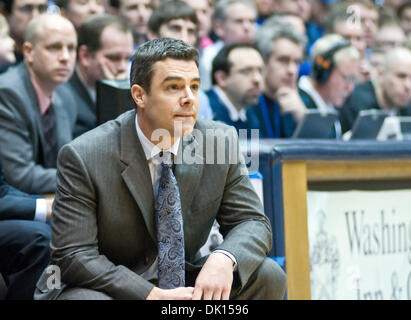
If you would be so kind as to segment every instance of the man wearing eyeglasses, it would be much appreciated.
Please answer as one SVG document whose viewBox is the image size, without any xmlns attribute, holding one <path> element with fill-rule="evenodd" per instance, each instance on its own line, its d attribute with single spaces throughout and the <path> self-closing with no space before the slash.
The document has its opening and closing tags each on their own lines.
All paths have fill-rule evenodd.
<svg viewBox="0 0 411 320">
<path fill-rule="evenodd" d="M 17 63 L 23 60 L 22 47 L 24 40 L 24 34 L 27 24 L 35 17 L 42 13 L 47 12 L 47 0 L 0 0 L 0 4 L 3 5 L 3 13 L 6 17 L 8 21 L 10 28 L 10 33 L 11 37 L 15 40 L 15 47 L 16 61 Z"/>
<path fill-rule="evenodd" d="M 348 41 L 341 36 L 336 34 L 330 34 L 319 39 L 314 43 L 311 54 L 312 68 L 310 76 L 304 76 L 300 78 L 298 85 L 301 98 L 308 109 L 317 109 L 324 112 L 333 111 L 342 106 L 349 95 L 353 91 L 359 75 L 359 71 L 361 56 L 358 50 Z M 335 136 L 335 131 L 330 137 Z"/>
</svg>

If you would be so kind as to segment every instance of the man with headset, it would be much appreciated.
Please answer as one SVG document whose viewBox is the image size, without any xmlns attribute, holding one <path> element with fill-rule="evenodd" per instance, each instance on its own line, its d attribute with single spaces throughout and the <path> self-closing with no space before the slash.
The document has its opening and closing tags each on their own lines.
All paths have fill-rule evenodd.
<svg viewBox="0 0 411 320">
<path fill-rule="evenodd" d="M 311 54 L 312 68 L 310 76 L 302 76 L 299 81 L 298 87 L 301 98 L 308 109 L 317 109 L 324 112 L 333 111 L 341 107 L 354 88 L 359 74 L 359 67 L 361 56 L 357 49 L 342 37 L 336 34 L 329 34 L 319 39 L 314 43 Z M 336 132 L 332 132 L 331 136 L 335 137 Z"/>
</svg>

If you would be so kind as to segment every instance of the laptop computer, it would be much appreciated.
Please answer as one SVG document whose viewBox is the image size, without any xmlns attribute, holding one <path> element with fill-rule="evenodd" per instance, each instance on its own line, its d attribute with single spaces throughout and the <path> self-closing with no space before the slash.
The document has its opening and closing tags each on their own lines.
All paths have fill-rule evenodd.
<svg viewBox="0 0 411 320">
<path fill-rule="evenodd" d="M 304 118 L 297 126 L 292 137 L 293 138 L 316 139 L 333 139 L 331 135 L 334 128 L 338 134 L 338 129 L 340 129 L 340 125 L 337 112 L 332 110 L 325 112 L 321 112 L 318 110 L 308 109 Z"/>
<path fill-rule="evenodd" d="M 385 118 L 390 115 L 388 111 L 382 110 L 372 109 L 364 110 L 360 111 L 353 125 L 351 132 L 352 132 L 350 140 L 363 139 L 369 139 L 373 140 L 377 139 L 377 137 L 384 122 Z"/>
</svg>

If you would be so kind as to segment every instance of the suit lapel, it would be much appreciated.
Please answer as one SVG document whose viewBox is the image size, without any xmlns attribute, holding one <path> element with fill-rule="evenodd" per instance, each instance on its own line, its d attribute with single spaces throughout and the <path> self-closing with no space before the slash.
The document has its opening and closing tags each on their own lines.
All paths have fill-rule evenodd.
<svg viewBox="0 0 411 320">
<path fill-rule="evenodd" d="M 135 112 L 128 112 L 125 119 L 122 123 L 121 130 L 121 152 L 120 159 L 126 166 L 125 170 L 121 174 L 123 179 L 132 195 L 136 201 L 140 209 L 149 232 L 155 242 L 156 242 L 156 238 L 154 210 L 154 197 L 152 188 L 152 184 L 150 172 L 144 152 L 140 142 L 137 136 L 135 125 Z"/>
<path fill-rule="evenodd" d="M 183 138 L 180 147 L 177 158 L 178 160 L 175 166 L 175 176 L 178 184 L 183 214 L 183 218 L 186 216 L 191 205 L 193 198 L 197 191 L 202 173 L 203 167 L 203 158 L 200 154 L 193 152 L 198 150 L 199 145 L 194 135 L 190 135 Z"/>
</svg>

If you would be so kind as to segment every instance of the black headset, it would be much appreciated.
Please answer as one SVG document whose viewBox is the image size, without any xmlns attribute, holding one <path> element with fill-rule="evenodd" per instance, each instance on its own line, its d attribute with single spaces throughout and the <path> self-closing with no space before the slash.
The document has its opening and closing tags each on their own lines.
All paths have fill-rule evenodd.
<svg viewBox="0 0 411 320">
<path fill-rule="evenodd" d="M 351 46 L 351 43 L 348 41 L 344 41 L 338 43 L 333 46 L 323 54 L 317 56 L 313 62 L 312 71 L 312 75 L 315 80 L 319 83 L 323 83 L 327 82 L 333 70 L 334 66 L 334 60 L 333 58 L 335 53 L 341 49 Z"/>
</svg>

